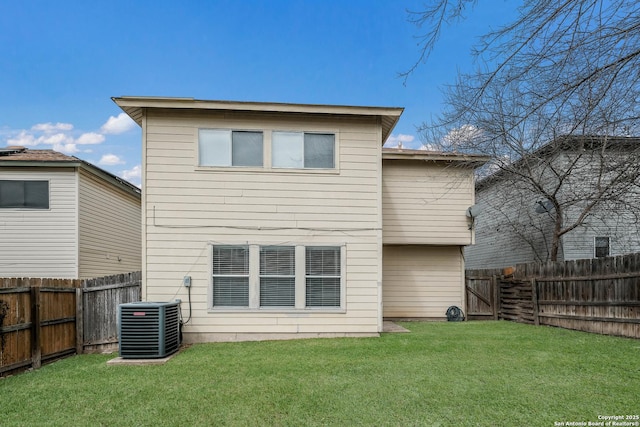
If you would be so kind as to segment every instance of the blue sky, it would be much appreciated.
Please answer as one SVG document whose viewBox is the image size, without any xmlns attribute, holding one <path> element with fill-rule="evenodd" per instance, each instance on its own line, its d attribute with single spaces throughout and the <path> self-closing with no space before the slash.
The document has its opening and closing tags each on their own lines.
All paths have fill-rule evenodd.
<svg viewBox="0 0 640 427">
<path fill-rule="evenodd" d="M 119 96 L 172 96 L 202 99 L 405 107 L 405 111 L 392 136 L 393 142 L 402 139 L 406 148 L 422 145 L 415 127 L 442 109 L 441 86 L 453 82 L 458 69 L 471 70 L 470 48 L 477 36 L 498 25 L 515 10 L 516 3 L 505 0 L 483 0 L 465 22 L 446 32 L 427 64 L 421 65 L 405 84 L 397 74 L 410 68 L 419 55 L 416 37 L 421 31 L 408 21 L 407 10 L 421 10 L 423 1 L 346 0 L 182 1 L 22 1 L 0 0 L 0 146 L 19 145 L 42 149 L 52 148 L 91 162 L 134 183 L 140 184 L 141 132 L 110 99 Z"/>
</svg>

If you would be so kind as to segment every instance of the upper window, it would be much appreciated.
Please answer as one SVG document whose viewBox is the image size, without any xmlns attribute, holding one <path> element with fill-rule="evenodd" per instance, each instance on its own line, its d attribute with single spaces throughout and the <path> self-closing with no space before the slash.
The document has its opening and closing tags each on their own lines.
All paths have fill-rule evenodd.
<svg viewBox="0 0 640 427">
<path fill-rule="evenodd" d="M 335 134 L 330 134 L 295 132 L 272 132 L 272 166 L 282 168 L 335 168 Z"/>
<path fill-rule="evenodd" d="M 0 180 L 0 208 L 18 208 L 41 209 L 49 209 L 49 181 L 32 181 L 10 180 Z"/>
<path fill-rule="evenodd" d="M 595 237 L 595 257 L 599 258 L 602 257 L 606 257 L 610 255 L 610 237 Z"/>
<path fill-rule="evenodd" d="M 259 131 L 237 131 L 217 129 L 199 129 L 199 166 L 230 166 L 263 167 L 263 133 Z"/>
</svg>

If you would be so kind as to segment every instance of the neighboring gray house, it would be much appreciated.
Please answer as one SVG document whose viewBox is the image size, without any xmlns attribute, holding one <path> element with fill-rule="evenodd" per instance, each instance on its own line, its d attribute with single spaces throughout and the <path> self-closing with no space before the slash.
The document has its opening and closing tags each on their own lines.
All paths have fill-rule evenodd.
<svg viewBox="0 0 640 427">
<path fill-rule="evenodd" d="M 515 164 L 521 170 L 527 169 L 526 175 L 533 176 L 550 195 L 556 191 L 565 225 L 575 222 L 586 206 L 598 198 L 604 201 L 589 211 L 581 225 L 563 235 L 560 239 L 557 261 L 562 261 L 619 255 L 640 251 L 640 222 L 637 214 L 640 209 L 640 164 L 637 159 L 640 148 L 640 138 L 620 137 L 606 137 L 606 145 L 602 145 L 604 137 L 566 137 L 559 142 L 555 141 Z M 465 248 L 465 260 L 467 269 L 503 267 L 519 263 L 549 260 L 554 227 L 553 217 L 556 213 L 554 205 L 539 192 L 534 191 L 522 178 L 500 171 L 477 182 L 474 225 L 476 233 L 476 244 Z M 606 184 L 615 178 L 621 182 L 614 187 L 606 190 Z"/>
<path fill-rule="evenodd" d="M 90 278 L 141 270 L 141 194 L 139 188 L 87 162 L 52 150 L 33 150 L 22 147 L 0 148 L 0 277 Z"/>
</svg>

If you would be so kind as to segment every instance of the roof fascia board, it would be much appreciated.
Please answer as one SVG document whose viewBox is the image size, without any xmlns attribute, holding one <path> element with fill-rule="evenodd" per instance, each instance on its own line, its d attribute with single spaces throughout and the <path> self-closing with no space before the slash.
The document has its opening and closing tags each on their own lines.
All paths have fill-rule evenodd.
<svg viewBox="0 0 640 427">
<path fill-rule="evenodd" d="M 422 153 L 418 154 L 410 153 L 397 153 L 383 152 L 382 156 L 383 160 L 397 160 L 420 161 L 428 161 L 437 162 L 456 163 L 469 164 L 475 167 L 479 167 L 485 164 L 491 159 L 489 156 L 477 155 L 449 154 L 429 153 Z"/>
<path fill-rule="evenodd" d="M 150 108 L 229 110 L 265 112 L 304 113 L 347 115 L 380 116 L 400 116 L 405 109 L 401 107 L 379 107 L 314 104 L 276 103 L 268 102 L 220 101 L 197 100 L 192 98 L 134 97 L 113 97 L 113 101 L 122 108 L 127 107 Z"/>
</svg>

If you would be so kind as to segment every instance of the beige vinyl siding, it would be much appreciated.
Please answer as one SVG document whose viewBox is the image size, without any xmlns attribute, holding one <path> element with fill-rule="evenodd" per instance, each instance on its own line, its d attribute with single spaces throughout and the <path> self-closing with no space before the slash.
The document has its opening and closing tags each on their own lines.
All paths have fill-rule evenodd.
<svg viewBox="0 0 640 427">
<path fill-rule="evenodd" d="M 71 168 L 29 168 L 11 169 L 3 167 L 0 171 L 0 180 L 49 180 L 50 205 L 49 209 L 0 209 L 0 277 L 32 277 L 75 278 L 77 274 L 77 228 L 76 224 L 77 188 L 75 169 Z"/>
<path fill-rule="evenodd" d="M 383 240 L 385 244 L 467 245 L 473 242 L 466 211 L 474 202 L 473 173 L 472 168 L 446 166 L 446 164 L 416 160 L 384 160 L 382 180 L 383 209 Z"/>
<path fill-rule="evenodd" d="M 452 246 L 434 246 L 412 245 L 403 246 L 385 245 L 383 255 L 384 259 L 383 276 L 383 294 L 384 318 L 425 318 L 444 319 L 448 306 L 455 305 L 464 309 L 464 264 L 460 247 Z"/>
<path fill-rule="evenodd" d="M 104 276 L 141 270 L 141 214 L 140 199 L 106 182 L 83 170 L 80 170 L 79 193 L 79 278 L 87 278 Z"/>
<path fill-rule="evenodd" d="M 381 236 L 378 202 L 381 157 L 380 124 L 374 119 L 322 118 L 311 115 L 293 115 L 183 112 L 173 113 L 151 110 L 145 119 L 145 165 L 144 169 L 146 254 L 145 265 L 146 299 L 164 301 L 177 297 L 186 302 L 188 297 L 182 282 L 184 275 L 192 276 L 192 319 L 184 330 L 188 340 L 236 339 L 266 335 L 273 338 L 281 334 L 303 336 L 342 334 L 375 334 L 379 331 L 378 310 L 378 283 L 382 280 L 375 264 L 381 250 L 379 243 Z M 341 309 L 297 309 L 225 310 L 210 308 L 210 244 L 301 245 L 341 245 L 346 254 L 342 280 L 347 284 Z M 336 170 L 280 170 L 264 168 L 207 168 L 197 166 L 197 136 L 199 128 L 252 129 L 264 130 L 265 141 L 273 131 L 335 132 L 338 158 Z M 183 303 L 183 315 L 189 316 L 187 305 Z"/>
</svg>

